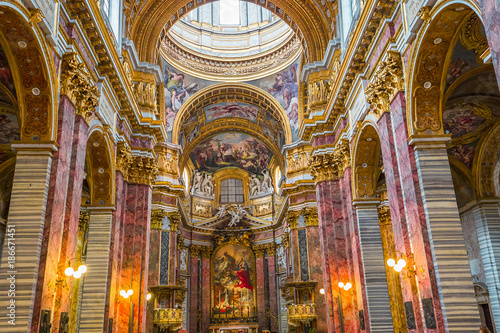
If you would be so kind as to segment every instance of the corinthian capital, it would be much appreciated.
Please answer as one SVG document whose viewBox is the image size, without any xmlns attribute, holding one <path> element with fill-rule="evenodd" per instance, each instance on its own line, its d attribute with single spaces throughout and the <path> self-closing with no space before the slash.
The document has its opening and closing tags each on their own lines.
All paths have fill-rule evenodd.
<svg viewBox="0 0 500 333">
<path fill-rule="evenodd" d="M 390 104 L 398 92 L 404 90 L 404 76 L 401 58 L 400 54 L 396 52 L 390 51 L 386 60 L 380 63 L 372 79 L 365 92 L 367 101 L 370 105 L 372 110 L 376 115 L 380 116 L 382 113 L 390 111 Z"/>
<path fill-rule="evenodd" d="M 156 160 L 151 157 L 147 157 L 135 156 L 132 164 L 129 170 L 128 178 L 129 182 L 148 185 L 152 185 L 158 173 L 158 169 L 156 165 Z"/>
<path fill-rule="evenodd" d="M 88 122 L 93 115 L 99 102 L 100 93 L 94 84 L 91 76 L 85 69 L 85 64 L 79 62 L 76 53 L 69 53 L 63 57 L 61 80 L 61 94 L 67 96 L 76 108 L 76 113 L 84 118 Z"/>
<path fill-rule="evenodd" d="M 129 169 L 133 161 L 133 157 L 132 154 L 131 149 L 126 143 L 122 142 L 118 143 L 117 151 L 116 166 L 116 170 L 121 172 L 124 178 L 127 179 Z"/>
</svg>

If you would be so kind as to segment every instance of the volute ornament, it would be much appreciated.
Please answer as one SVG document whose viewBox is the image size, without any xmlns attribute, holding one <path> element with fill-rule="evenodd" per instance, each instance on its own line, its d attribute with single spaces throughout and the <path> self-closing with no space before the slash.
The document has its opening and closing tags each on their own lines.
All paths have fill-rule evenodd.
<svg viewBox="0 0 500 333">
<path fill-rule="evenodd" d="M 95 110 L 99 103 L 100 94 L 93 82 L 90 74 L 86 72 L 84 63 L 79 62 L 76 53 L 71 53 L 64 56 L 62 65 L 61 86 L 61 94 L 67 96 L 76 108 L 76 114 L 81 115 L 88 124 L 90 119 L 94 114 Z"/>
<path fill-rule="evenodd" d="M 380 117 L 385 112 L 390 112 L 390 104 L 398 92 L 404 90 L 404 77 L 402 63 L 400 54 L 389 50 L 387 59 L 380 63 L 372 79 L 365 92 L 367 101 L 370 105 L 373 113 Z"/>
<path fill-rule="evenodd" d="M 148 185 L 152 185 L 158 173 L 157 163 L 155 159 L 151 157 L 147 157 L 135 156 L 132 164 L 129 170 L 128 177 L 129 182 L 134 183 Z"/>
</svg>

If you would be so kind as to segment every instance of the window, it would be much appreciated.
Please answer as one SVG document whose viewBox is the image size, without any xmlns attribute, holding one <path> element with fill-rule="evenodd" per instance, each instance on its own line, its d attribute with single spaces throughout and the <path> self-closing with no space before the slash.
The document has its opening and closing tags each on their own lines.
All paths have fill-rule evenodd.
<svg viewBox="0 0 500 333">
<path fill-rule="evenodd" d="M 220 197 L 220 203 L 243 203 L 244 201 L 243 185 L 241 180 L 235 179 L 228 179 L 221 182 Z"/>
<path fill-rule="evenodd" d="M 220 0 L 220 24 L 227 25 L 240 25 L 240 0 Z"/>
</svg>

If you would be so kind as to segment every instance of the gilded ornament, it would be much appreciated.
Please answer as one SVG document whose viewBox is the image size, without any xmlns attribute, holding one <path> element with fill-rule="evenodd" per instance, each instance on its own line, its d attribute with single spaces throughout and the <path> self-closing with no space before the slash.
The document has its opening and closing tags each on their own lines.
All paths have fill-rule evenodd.
<svg viewBox="0 0 500 333">
<path fill-rule="evenodd" d="M 181 221 L 181 216 L 180 212 L 176 211 L 174 212 L 172 212 L 168 213 L 168 217 L 170 222 L 170 231 L 177 231 L 178 229 L 178 227 Z"/>
<path fill-rule="evenodd" d="M 157 163 L 156 159 L 150 157 L 134 156 L 133 162 L 129 168 L 128 177 L 129 182 L 134 183 L 148 185 L 152 185 L 158 173 Z"/>
<path fill-rule="evenodd" d="M 288 211 L 287 216 L 287 221 L 288 225 L 292 230 L 297 229 L 298 223 L 298 218 L 300 214 L 299 212 L 295 211 Z"/>
<path fill-rule="evenodd" d="M 151 213 L 151 229 L 157 230 L 161 229 L 163 220 L 167 215 L 167 214 L 164 210 L 160 209 L 156 210 L 152 210 Z"/>
<path fill-rule="evenodd" d="M 305 220 L 306 226 L 318 226 L 319 222 L 318 218 L 318 214 L 317 207 L 307 207 L 303 209 L 302 208 L 301 214 L 304 216 Z"/>
<path fill-rule="evenodd" d="M 134 159 L 132 153 L 130 146 L 124 142 L 119 142 L 121 143 L 118 143 L 117 151 L 116 164 L 116 170 L 121 172 L 125 180 L 128 178 L 128 172 L 131 165 Z"/>
<path fill-rule="evenodd" d="M 423 20 L 426 21 L 430 21 L 431 17 L 430 13 L 431 7 L 429 6 L 423 6 L 425 7 L 421 7 L 417 13 L 417 16 Z"/>
<path fill-rule="evenodd" d="M 462 28 L 460 32 L 460 39 L 464 47 L 468 49 L 473 50 L 476 54 L 476 61 L 479 63 L 483 63 L 483 54 L 489 49 L 488 42 L 486 37 L 483 33 L 483 28 L 481 19 L 474 13 L 469 18 L 465 24 Z"/>
<path fill-rule="evenodd" d="M 379 221 L 380 225 L 387 225 L 392 223 L 390 212 L 390 208 L 387 206 L 380 206 L 378 210 Z"/>
<path fill-rule="evenodd" d="M 80 211 L 79 218 L 79 226 L 78 226 L 80 231 L 84 231 L 88 225 L 90 217 L 89 214 L 89 212 L 85 211 Z"/>
<path fill-rule="evenodd" d="M 42 21 L 45 17 L 41 9 L 37 8 L 31 8 L 30 11 L 30 16 L 29 21 L 30 25 L 34 26 L 35 25 Z"/>
<path fill-rule="evenodd" d="M 99 103 L 100 94 L 97 88 L 94 84 L 91 76 L 85 69 L 85 64 L 79 62 L 76 53 L 69 53 L 64 56 L 63 59 L 61 79 L 61 94 L 67 96 L 76 108 L 76 114 L 81 115 L 88 124 L 91 117 L 93 117 L 95 110 Z"/>
<path fill-rule="evenodd" d="M 401 58 L 400 54 L 389 50 L 387 59 L 379 64 L 370 83 L 365 91 L 367 101 L 370 105 L 372 110 L 377 116 L 381 116 L 385 112 L 390 112 L 390 104 L 398 92 L 404 90 L 404 77 Z"/>
</svg>

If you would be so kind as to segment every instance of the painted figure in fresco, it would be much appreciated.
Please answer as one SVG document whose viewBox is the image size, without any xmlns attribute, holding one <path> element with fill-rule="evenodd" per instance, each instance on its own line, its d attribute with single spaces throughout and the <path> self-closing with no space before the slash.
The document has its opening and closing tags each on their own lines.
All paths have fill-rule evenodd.
<svg viewBox="0 0 500 333">
<path fill-rule="evenodd" d="M 288 109 L 291 103 L 290 103 L 293 97 L 298 97 L 298 85 L 297 74 L 298 64 L 293 64 L 290 68 L 280 73 L 276 74 L 275 78 L 275 82 L 273 86 L 268 90 L 272 95 L 281 94 L 283 99 L 284 105 L 285 110 Z"/>
<path fill-rule="evenodd" d="M 175 102 L 176 98 L 182 105 L 187 92 L 185 89 L 184 82 L 184 74 L 178 74 L 172 71 L 167 68 L 168 74 L 168 81 L 166 85 L 167 90 L 171 93 L 172 105 L 172 111 L 176 111 L 175 106 Z"/>
<path fill-rule="evenodd" d="M 0 144 L 7 144 L 11 142 L 11 140 L 20 140 L 20 134 L 17 122 L 15 119 L 16 116 L 12 115 L 0 114 Z"/>
<path fill-rule="evenodd" d="M 257 107 L 240 103 L 229 102 L 213 105 L 205 109 L 207 116 L 207 121 L 209 121 L 225 117 L 237 117 L 252 120 L 256 120 L 258 111 L 259 110 Z"/>
<path fill-rule="evenodd" d="M 236 274 L 239 279 L 239 283 L 234 287 L 244 288 L 248 289 L 252 291 L 253 291 L 253 287 L 252 283 L 250 279 L 249 271 L 249 267 L 246 261 L 242 258 L 241 258 L 236 268 Z"/>
</svg>

